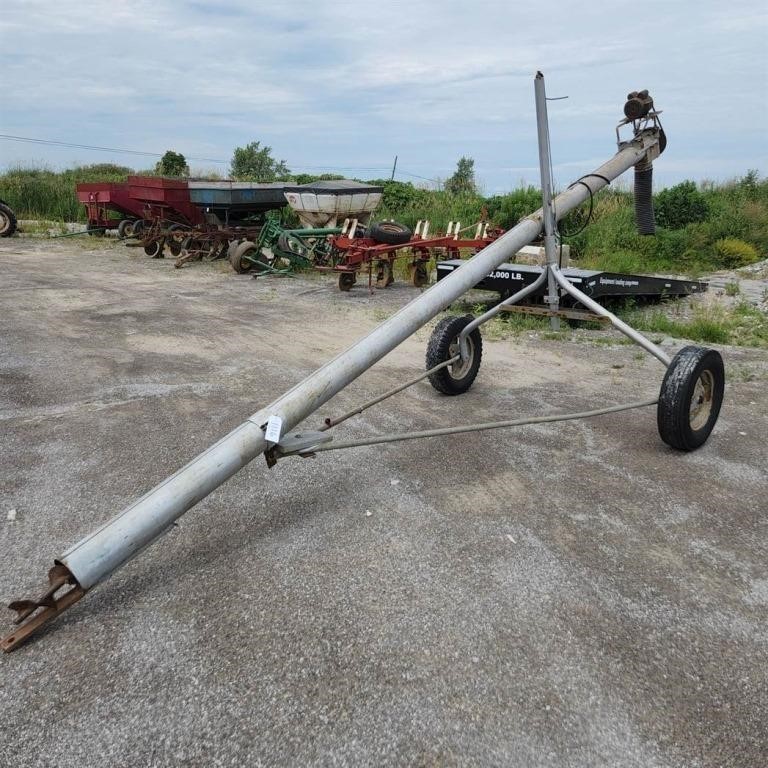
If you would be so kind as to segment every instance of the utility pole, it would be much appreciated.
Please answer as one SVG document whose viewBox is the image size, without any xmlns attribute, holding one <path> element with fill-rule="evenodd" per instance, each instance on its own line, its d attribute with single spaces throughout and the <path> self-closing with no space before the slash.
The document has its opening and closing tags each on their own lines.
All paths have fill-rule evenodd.
<svg viewBox="0 0 768 768">
<path fill-rule="evenodd" d="M 391 176 L 390 180 L 393 181 L 394 179 L 397 163 L 398 157 L 399 156 L 395 155 L 394 160 Z"/>
</svg>

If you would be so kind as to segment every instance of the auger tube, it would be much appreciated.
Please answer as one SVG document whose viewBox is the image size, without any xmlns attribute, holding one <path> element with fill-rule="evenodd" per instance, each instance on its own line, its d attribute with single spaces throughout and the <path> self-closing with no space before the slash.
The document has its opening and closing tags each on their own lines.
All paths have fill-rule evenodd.
<svg viewBox="0 0 768 768">
<path fill-rule="evenodd" d="M 282 418 L 282 435 L 291 430 L 491 272 L 540 235 L 543 226 L 542 209 L 538 210 L 411 302 L 356 343 L 317 370 L 273 402 L 260 410 L 193 460 L 59 556 L 54 563 L 64 566 L 83 593 L 105 579 L 169 529 L 173 522 L 270 446 L 265 440 L 265 427 L 271 416 Z M 555 210 L 559 220 L 612 180 L 642 161 L 658 142 L 657 133 L 643 130 L 630 141 L 622 143 L 618 152 L 603 165 L 555 198 Z"/>
<path fill-rule="evenodd" d="M 270 404 L 252 415 L 249 419 L 109 521 L 76 544 L 58 558 L 57 562 L 65 565 L 81 587 L 87 590 L 107 577 L 161 534 L 178 518 L 266 449 L 264 426 L 273 414 L 282 418 L 283 432 L 291 430 L 463 294 L 472 288 L 491 271 L 514 256 L 521 248 L 537 238 L 542 229 L 542 213 L 540 209 L 476 255 L 357 342 Z M 594 193 L 607 184 L 600 177 L 613 180 L 642 159 L 656 138 L 640 137 L 636 145 L 623 149 L 585 180 Z M 555 204 L 558 220 L 587 199 L 590 193 L 580 184 L 556 196 Z"/>
</svg>

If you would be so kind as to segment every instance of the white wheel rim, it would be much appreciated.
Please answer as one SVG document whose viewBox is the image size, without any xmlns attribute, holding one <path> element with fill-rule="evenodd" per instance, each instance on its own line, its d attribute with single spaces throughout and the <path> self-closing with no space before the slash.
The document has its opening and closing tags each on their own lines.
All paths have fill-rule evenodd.
<svg viewBox="0 0 768 768">
<path fill-rule="evenodd" d="M 10 219 L 4 212 L 0 211 L 0 234 L 6 233 L 10 227 Z"/>
<path fill-rule="evenodd" d="M 460 380 L 466 376 L 471 368 L 474 355 L 474 344 L 471 336 L 467 336 L 467 342 L 469 354 L 466 360 L 461 359 L 447 367 L 452 378 L 456 380 Z M 449 344 L 449 359 L 454 357 L 460 354 L 460 346 L 458 336 Z"/>
<path fill-rule="evenodd" d="M 689 421 L 691 429 L 696 431 L 704 427 L 709 419 L 712 410 L 714 387 L 714 378 L 710 370 L 706 370 L 701 373 L 695 384 L 690 403 L 689 410 Z"/>
</svg>

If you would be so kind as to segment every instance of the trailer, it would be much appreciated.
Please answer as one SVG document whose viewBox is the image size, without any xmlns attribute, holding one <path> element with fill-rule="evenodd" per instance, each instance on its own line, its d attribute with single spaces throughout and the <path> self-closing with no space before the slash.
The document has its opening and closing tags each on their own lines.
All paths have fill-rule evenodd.
<svg viewBox="0 0 768 768">
<path fill-rule="evenodd" d="M 153 177 L 132 177 L 129 181 L 130 194 L 143 202 L 145 217 L 143 229 L 139 233 L 140 243 L 149 257 L 162 258 L 166 251 L 176 259 L 175 266 L 179 268 L 192 261 L 222 259 L 228 254 L 230 244 L 257 237 L 267 212 L 277 210 L 287 205 L 284 193 L 285 183 L 272 183 L 191 181 Z"/>
<path fill-rule="evenodd" d="M 103 234 L 106 229 L 117 229 L 119 237 L 131 237 L 134 233 L 135 222 L 145 218 L 143 202 L 130 196 L 128 182 L 90 182 L 76 184 L 77 200 L 85 206 L 87 219 L 87 229 L 90 234 Z"/>
<path fill-rule="evenodd" d="M 660 440 L 678 451 L 694 451 L 708 440 L 717 420 L 722 402 L 725 376 L 722 358 L 716 350 L 687 345 L 671 359 L 666 352 L 583 292 L 563 274 L 559 264 L 558 221 L 626 171 L 634 167 L 638 227 L 645 232 L 653 229 L 651 198 L 652 166 L 667 144 L 658 114 L 647 91 L 629 93 L 619 128 L 632 131 L 626 140 L 618 136 L 618 150 L 611 158 L 558 195 L 553 195 L 544 75 L 537 73 L 534 82 L 543 206 L 457 268 L 343 352 L 252 415 L 193 460 L 54 559 L 45 591 L 38 597 L 13 601 L 9 606 L 16 613 L 15 628 L 0 640 L 3 651 L 10 652 L 171 529 L 177 519 L 255 458 L 264 454 L 268 467 L 292 457 L 308 457 L 334 451 L 466 433 L 585 418 L 632 409 L 654 407 Z M 332 430 L 350 418 L 427 379 L 436 391 L 452 397 L 468 392 L 478 374 L 482 357 L 481 326 L 509 306 L 522 301 L 546 284 L 545 306 L 555 313 L 566 295 L 605 318 L 612 326 L 655 358 L 665 368 L 659 391 L 639 402 L 605 405 L 576 413 L 549 413 L 494 422 L 462 424 L 447 428 L 371 436 L 358 440 L 334 441 Z M 327 418 L 318 429 L 297 429 L 298 425 L 404 341 L 533 240 L 543 234 L 547 264 L 531 282 L 479 317 L 448 316 L 437 322 L 426 349 L 426 370 L 337 418 Z M 667 451 L 658 460 L 671 461 Z"/>
<path fill-rule="evenodd" d="M 654 276 L 627 274 L 575 268 L 561 268 L 561 274 L 571 284 L 579 287 L 584 294 L 602 303 L 619 299 L 629 299 L 644 301 L 683 297 L 702 293 L 708 290 L 708 282 Z M 506 263 L 500 265 L 476 284 L 475 289 L 496 292 L 503 301 L 523 289 L 531 286 L 538 281 L 546 267 L 524 264 Z M 529 293 L 525 304 L 516 304 L 509 308 L 537 314 L 535 307 L 544 305 L 546 287 L 540 281 L 535 288 Z M 456 259 L 439 262 L 436 268 L 438 281 L 445 278 L 461 266 L 462 262 Z M 579 301 L 571 296 L 564 296 L 559 303 L 565 310 L 578 305 Z"/>
</svg>

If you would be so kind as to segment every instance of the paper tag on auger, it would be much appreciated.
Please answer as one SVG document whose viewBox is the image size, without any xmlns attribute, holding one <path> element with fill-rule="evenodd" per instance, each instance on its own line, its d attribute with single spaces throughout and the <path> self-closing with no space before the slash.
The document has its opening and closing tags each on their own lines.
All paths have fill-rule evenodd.
<svg viewBox="0 0 768 768">
<path fill-rule="evenodd" d="M 279 443 L 282 435 L 282 418 L 273 414 L 268 420 L 265 434 L 265 438 L 267 442 L 275 444 Z"/>
</svg>

